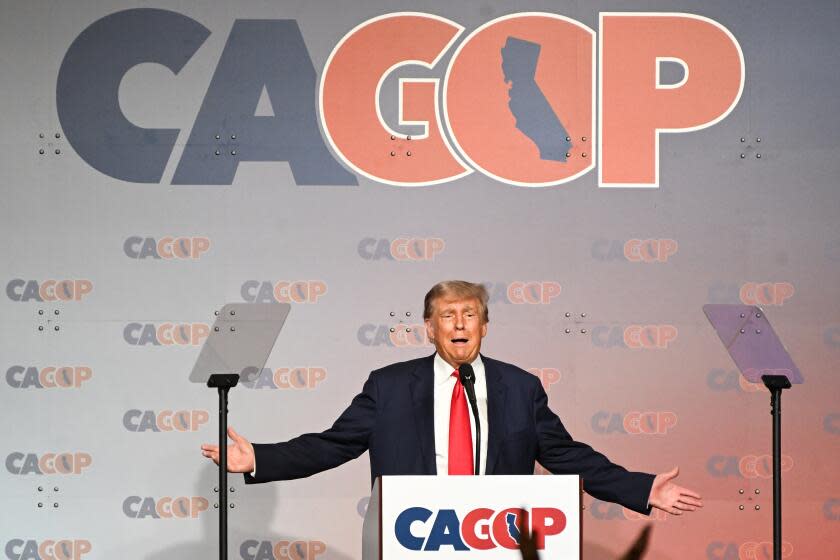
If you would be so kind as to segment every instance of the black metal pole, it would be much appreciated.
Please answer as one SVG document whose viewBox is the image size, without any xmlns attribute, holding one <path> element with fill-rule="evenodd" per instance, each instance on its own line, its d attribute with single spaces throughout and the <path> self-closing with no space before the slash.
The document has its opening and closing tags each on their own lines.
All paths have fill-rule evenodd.
<svg viewBox="0 0 840 560">
<path fill-rule="evenodd" d="M 214 374 L 207 380 L 207 387 L 218 389 L 219 411 L 219 431 L 218 435 L 219 443 L 219 483 L 218 487 L 219 495 L 219 560 L 228 560 L 228 532 L 227 459 L 227 430 L 228 396 L 229 390 L 238 384 L 239 374 Z"/>
<path fill-rule="evenodd" d="M 773 526 L 774 560 L 781 560 L 782 545 L 781 538 L 782 532 L 781 521 L 781 408 L 781 388 L 775 388 L 771 394 L 771 414 L 773 418 Z"/>
<path fill-rule="evenodd" d="M 219 448 L 220 452 L 219 475 L 219 506 L 220 510 L 219 525 L 219 556 L 220 560 L 227 560 L 228 556 L 227 536 L 228 532 L 227 489 L 227 427 L 228 395 L 229 387 L 222 387 L 218 387 L 219 401 Z"/>
<path fill-rule="evenodd" d="M 476 402 L 471 400 L 470 402 L 475 424 L 476 437 L 475 446 L 475 451 L 474 474 L 476 476 L 480 475 L 481 441 L 481 426 Z"/>
<path fill-rule="evenodd" d="M 792 387 L 787 376 L 773 375 L 763 375 L 762 380 L 771 393 L 772 437 L 773 471 L 773 560 L 782 560 L 782 520 L 781 481 L 781 400 L 782 390 Z"/>
</svg>

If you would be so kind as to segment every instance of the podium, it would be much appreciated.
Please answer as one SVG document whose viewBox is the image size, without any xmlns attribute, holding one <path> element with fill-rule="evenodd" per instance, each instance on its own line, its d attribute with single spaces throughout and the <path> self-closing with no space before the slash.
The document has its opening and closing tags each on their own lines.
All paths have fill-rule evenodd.
<svg viewBox="0 0 840 560">
<path fill-rule="evenodd" d="M 448 559 L 521 559 L 518 540 L 524 528 L 533 534 L 540 557 L 561 560 L 576 560 L 580 558 L 582 533 L 581 518 L 582 494 L 580 477 L 576 475 L 557 475 L 553 476 L 385 476 L 377 478 L 374 484 L 363 527 L 363 560 Z"/>
</svg>

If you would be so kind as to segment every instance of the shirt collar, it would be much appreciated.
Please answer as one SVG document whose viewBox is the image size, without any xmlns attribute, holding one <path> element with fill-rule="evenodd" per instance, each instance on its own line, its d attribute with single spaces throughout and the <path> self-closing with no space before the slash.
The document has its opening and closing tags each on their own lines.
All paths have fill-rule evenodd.
<svg viewBox="0 0 840 560">
<path fill-rule="evenodd" d="M 437 353 L 435 353 L 434 362 L 434 384 L 437 385 L 445 383 L 451 378 L 454 368 L 449 364 Z M 483 373 L 484 368 L 480 353 L 471 364 L 478 380 L 479 373 Z"/>
</svg>

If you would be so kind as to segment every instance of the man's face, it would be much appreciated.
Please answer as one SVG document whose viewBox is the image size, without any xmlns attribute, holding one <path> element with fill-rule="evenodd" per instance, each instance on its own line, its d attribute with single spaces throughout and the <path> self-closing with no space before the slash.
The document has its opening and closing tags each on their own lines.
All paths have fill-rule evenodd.
<svg viewBox="0 0 840 560">
<path fill-rule="evenodd" d="M 482 339 L 487 334 L 487 324 L 483 322 L 480 312 L 479 302 L 476 298 L 468 299 L 447 298 L 443 297 L 433 301 L 431 317 L 425 321 L 427 336 L 434 344 L 438 354 L 449 364 L 456 369 L 462 364 L 472 362 L 479 353 Z"/>
</svg>

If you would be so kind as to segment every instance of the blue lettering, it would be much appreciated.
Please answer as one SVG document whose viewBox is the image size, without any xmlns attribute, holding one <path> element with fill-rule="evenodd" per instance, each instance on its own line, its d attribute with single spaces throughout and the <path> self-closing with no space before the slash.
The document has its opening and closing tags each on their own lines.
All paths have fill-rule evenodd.
<svg viewBox="0 0 840 560">
<path fill-rule="evenodd" d="M 430 510 L 419 507 L 413 507 L 407 509 L 400 513 L 395 522 L 395 535 L 399 543 L 405 548 L 409 550 L 418 551 L 422 550 L 423 544 L 423 537 L 417 537 L 411 533 L 411 524 L 417 521 L 424 523 L 431 517 L 432 513 Z"/>
<path fill-rule="evenodd" d="M 59 120 L 68 141 L 83 160 L 102 173 L 118 179 L 140 183 L 158 183 L 161 178 L 179 133 L 179 129 L 150 129 L 138 127 L 126 119 L 119 105 L 119 87 L 123 77 L 131 68 L 142 63 L 158 63 L 177 75 L 210 34 L 209 30 L 189 17 L 167 10 L 142 8 L 121 11 L 101 18 L 84 30 L 70 46 L 61 64 L 57 80 L 56 101 Z"/>
<path fill-rule="evenodd" d="M 228 185 L 232 183 L 240 161 L 287 161 L 298 185 L 358 185 L 355 177 L 336 162 L 325 147 L 317 124 L 315 103 L 316 73 L 296 20 L 237 20 L 234 24 L 172 181 L 179 185 L 197 184 Z M 256 116 L 255 112 L 263 90 L 271 100 L 273 116 Z M 212 140 L 217 134 L 221 137 L 217 143 Z M 218 147 L 221 155 L 213 155 Z"/>
<path fill-rule="evenodd" d="M 423 550 L 430 551 L 439 551 L 441 546 L 451 546 L 457 551 L 466 551 L 470 549 L 463 542 L 460 535 L 460 523 L 454 510 L 448 509 L 443 509 L 438 512 Z"/>
</svg>

